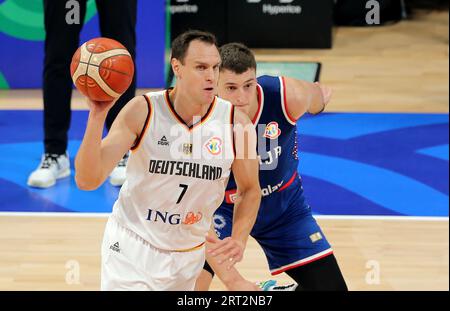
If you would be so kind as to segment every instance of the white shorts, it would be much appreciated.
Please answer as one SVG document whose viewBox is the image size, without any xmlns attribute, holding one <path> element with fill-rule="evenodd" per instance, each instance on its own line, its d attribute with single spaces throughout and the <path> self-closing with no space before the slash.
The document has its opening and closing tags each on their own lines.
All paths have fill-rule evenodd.
<svg viewBox="0 0 450 311">
<path fill-rule="evenodd" d="M 201 247 L 195 250 L 187 252 L 171 252 L 162 250 L 154 247 L 130 230 L 122 226 L 111 216 L 108 221 L 105 230 L 101 253 L 101 290 L 105 291 L 116 290 L 131 290 L 178 291 L 194 291 L 195 283 L 203 267 L 205 259 L 205 248 Z"/>
</svg>

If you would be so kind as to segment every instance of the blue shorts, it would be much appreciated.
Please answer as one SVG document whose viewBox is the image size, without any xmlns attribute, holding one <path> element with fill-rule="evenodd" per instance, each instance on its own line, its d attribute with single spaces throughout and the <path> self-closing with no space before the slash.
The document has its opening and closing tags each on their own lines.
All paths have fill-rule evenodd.
<svg viewBox="0 0 450 311">
<path fill-rule="evenodd" d="M 311 209 L 305 202 L 300 181 L 294 183 L 283 191 L 274 193 L 269 196 L 262 199 L 256 222 L 254 227 L 251 232 L 251 236 L 259 243 L 265 253 L 269 266 L 272 275 L 276 275 L 293 268 L 307 264 L 320 259 L 333 253 L 331 247 L 322 231 L 316 221 L 312 216 Z M 214 216 L 214 225 L 216 233 L 221 239 L 231 236 L 233 213 L 233 205 L 224 202 L 217 210 Z"/>
</svg>

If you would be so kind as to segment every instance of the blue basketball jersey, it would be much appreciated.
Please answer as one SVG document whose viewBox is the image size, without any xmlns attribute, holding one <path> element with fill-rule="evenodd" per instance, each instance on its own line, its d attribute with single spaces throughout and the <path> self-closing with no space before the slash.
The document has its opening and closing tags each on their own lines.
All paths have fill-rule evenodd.
<svg viewBox="0 0 450 311">
<path fill-rule="evenodd" d="M 295 182 L 296 186 L 301 186 L 301 182 L 297 174 L 298 161 L 297 146 L 297 138 L 296 121 L 289 116 L 286 109 L 285 90 L 285 85 L 283 77 L 262 76 L 258 78 L 258 110 L 252 121 L 256 127 L 258 139 L 258 156 L 260 164 L 259 179 L 262 192 L 262 198 L 263 202 L 275 193 L 282 191 L 290 186 Z M 233 204 L 237 187 L 233 175 L 231 175 L 227 186 L 227 190 L 224 202 L 226 204 Z M 277 204 L 275 214 L 277 214 L 285 208 Z"/>
<path fill-rule="evenodd" d="M 255 224 L 250 234 L 260 245 L 264 251 L 273 275 L 301 266 L 331 255 L 333 251 L 324 234 L 313 217 L 311 209 L 305 200 L 301 179 L 297 172 L 298 162 L 296 120 L 289 116 L 286 107 L 285 83 L 282 77 L 263 76 L 258 78 L 258 95 L 259 109 L 252 121 L 257 128 L 258 142 L 258 154 L 260 158 L 260 164 L 259 179 L 262 190 L 262 198 Z M 222 239 L 231 236 L 234 210 L 234 200 L 236 196 L 236 182 L 231 174 L 224 201 L 215 213 L 213 220 L 215 230 L 218 237 Z"/>
</svg>

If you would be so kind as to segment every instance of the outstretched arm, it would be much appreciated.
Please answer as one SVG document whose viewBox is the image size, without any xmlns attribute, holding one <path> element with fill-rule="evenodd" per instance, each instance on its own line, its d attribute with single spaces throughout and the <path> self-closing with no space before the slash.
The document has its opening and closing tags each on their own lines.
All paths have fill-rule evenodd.
<svg viewBox="0 0 450 311">
<path fill-rule="evenodd" d="M 317 82 L 313 83 L 292 78 L 287 77 L 283 77 L 285 84 L 286 95 L 285 99 L 287 112 L 290 118 L 297 121 L 301 116 L 307 112 L 313 114 L 317 114 L 322 112 L 330 101 L 332 93 L 330 88 Z"/>
</svg>

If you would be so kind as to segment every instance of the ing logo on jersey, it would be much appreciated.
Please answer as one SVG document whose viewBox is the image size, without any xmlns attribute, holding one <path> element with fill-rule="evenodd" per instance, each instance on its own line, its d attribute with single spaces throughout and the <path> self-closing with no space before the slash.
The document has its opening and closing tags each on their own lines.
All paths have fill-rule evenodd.
<svg viewBox="0 0 450 311">
<path fill-rule="evenodd" d="M 221 153 L 222 149 L 222 141 L 221 139 L 217 137 L 212 137 L 205 145 L 205 146 L 209 152 L 213 155 L 217 155 Z"/>
<path fill-rule="evenodd" d="M 264 137 L 271 139 L 275 139 L 279 137 L 281 134 L 281 129 L 279 129 L 279 126 L 277 122 L 269 122 L 271 123 L 267 124 L 266 129 L 265 127 Z"/>
<path fill-rule="evenodd" d="M 199 212 L 196 214 L 192 213 L 194 212 L 189 212 L 185 217 L 184 221 L 182 223 L 186 225 L 192 225 L 198 222 L 202 219 L 202 214 L 203 213 Z"/>
<path fill-rule="evenodd" d="M 175 225 L 180 225 L 180 223 L 186 225 L 192 225 L 198 223 L 202 218 L 202 212 L 193 213 L 195 212 L 188 212 L 183 218 L 181 214 L 171 214 L 167 211 L 160 211 L 156 210 L 148 209 L 147 221 L 156 222 L 161 222 L 166 224 Z"/>
</svg>

